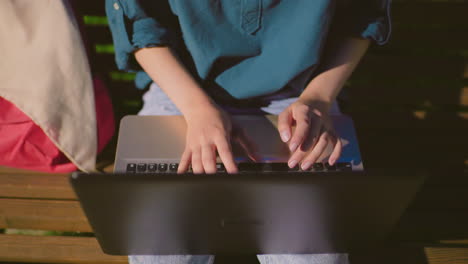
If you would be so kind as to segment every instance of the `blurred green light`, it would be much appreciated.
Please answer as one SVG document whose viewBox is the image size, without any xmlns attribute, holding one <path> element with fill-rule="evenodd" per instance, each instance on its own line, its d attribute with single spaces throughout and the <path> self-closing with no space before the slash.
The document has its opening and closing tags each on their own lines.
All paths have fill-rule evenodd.
<svg viewBox="0 0 468 264">
<path fill-rule="evenodd" d="M 125 107 L 129 107 L 140 108 L 142 106 L 142 102 L 137 100 L 125 100 L 127 101 L 123 101 L 123 106 Z"/>
<path fill-rule="evenodd" d="M 109 25 L 108 24 L 108 21 L 106 16 L 92 16 L 86 15 L 83 17 L 85 25 L 105 26 Z"/>
<path fill-rule="evenodd" d="M 136 80 L 135 79 L 135 73 L 130 73 L 115 71 L 111 72 L 110 71 L 110 76 L 113 81 L 128 81 L 128 82 Z"/>
<path fill-rule="evenodd" d="M 96 43 L 95 48 L 96 53 L 104 53 L 113 54 L 115 52 L 114 47 L 114 45 L 110 44 L 97 44 Z"/>
</svg>

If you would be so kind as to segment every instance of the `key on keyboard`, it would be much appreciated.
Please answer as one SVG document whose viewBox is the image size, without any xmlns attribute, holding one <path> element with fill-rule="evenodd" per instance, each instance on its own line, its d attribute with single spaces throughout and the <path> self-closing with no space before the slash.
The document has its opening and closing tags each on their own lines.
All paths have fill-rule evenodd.
<svg viewBox="0 0 468 264">
<path fill-rule="evenodd" d="M 166 172 L 168 168 L 168 165 L 165 163 L 160 163 L 158 167 L 158 170 L 161 172 Z"/>
<path fill-rule="evenodd" d="M 136 164 L 134 163 L 129 163 L 128 165 L 127 163 L 127 167 L 126 171 L 131 173 L 135 173 L 136 171 Z"/>
<path fill-rule="evenodd" d="M 171 163 L 169 166 L 169 170 L 172 172 L 177 172 L 178 168 L 178 164 L 176 163 Z"/>
<path fill-rule="evenodd" d="M 157 170 L 157 164 L 153 163 L 149 163 L 151 164 L 148 164 L 148 171 L 151 172 L 156 172 Z"/>
<path fill-rule="evenodd" d="M 141 163 L 137 165 L 137 172 L 145 172 L 147 167 L 148 166 L 144 163 Z"/>
</svg>

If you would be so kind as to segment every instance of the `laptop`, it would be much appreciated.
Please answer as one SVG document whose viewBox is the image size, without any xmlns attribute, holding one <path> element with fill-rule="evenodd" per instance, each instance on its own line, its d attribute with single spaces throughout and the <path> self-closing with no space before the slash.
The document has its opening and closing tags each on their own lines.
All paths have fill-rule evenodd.
<svg viewBox="0 0 468 264">
<path fill-rule="evenodd" d="M 71 182 L 103 252 L 113 255 L 192 255 L 203 254 L 228 255 L 261 254 L 300 254 L 354 252 L 383 245 L 395 225 L 423 181 L 423 175 L 409 170 L 396 171 L 336 172 L 280 172 L 200 175 L 186 174 L 158 173 L 154 174 L 140 173 L 95 174 L 73 173 Z"/>
<path fill-rule="evenodd" d="M 132 116 L 122 119 L 114 174 L 96 174 L 74 173 L 70 179 L 84 211 L 104 252 L 113 255 L 154 255 L 207 254 L 230 255 L 259 254 L 303 254 L 352 252 L 377 246 L 383 243 L 424 180 L 424 174 L 408 170 L 382 171 L 363 171 L 358 147 L 351 121 L 348 117 L 335 117 L 334 122 L 346 145 L 339 163 L 345 166 L 330 166 L 322 161 L 307 171 L 287 168 L 284 162 L 288 153 L 277 134 L 274 117 L 260 117 L 244 116 L 236 117 L 236 121 L 255 142 L 261 144 L 258 148 L 262 161 L 256 165 L 248 161 L 243 152 L 236 153 L 240 171 L 238 175 L 227 174 L 219 166 L 219 173 L 211 175 L 177 174 L 170 168 L 176 165 L 183 149 L 185 135 L 183 118 L 174 116 Z"/>
</svg>

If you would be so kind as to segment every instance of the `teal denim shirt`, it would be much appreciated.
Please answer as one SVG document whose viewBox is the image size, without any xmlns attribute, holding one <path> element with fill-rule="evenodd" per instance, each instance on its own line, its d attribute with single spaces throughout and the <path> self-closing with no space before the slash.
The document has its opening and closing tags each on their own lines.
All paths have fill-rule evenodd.
<svg viewBox="0 0 468 264">
<path fill-rule="evenodd" d="M 106 9 L 115 46 L 116 60 L 119 70 L 141 71 L 132 53 L 139 48 L 159 46 L 170 46 L 193 75 L 208 92 L 219 94 L 225 93 L 236 99 L 253 98 L 277 93 L 286 90 L 297 95 L 302 91 L 317 69 L 326 39 L 330 33 L 341 34 L 345 37 L 352 36 L 370 39 L 381 45 L 388 41 L 391 31 L 390 14 L 390 0 L 202 0 L 106 0 Z M 141 87 L 151 80 L 147 75 L 137 74 L 137 84 Z"/>
</svg>

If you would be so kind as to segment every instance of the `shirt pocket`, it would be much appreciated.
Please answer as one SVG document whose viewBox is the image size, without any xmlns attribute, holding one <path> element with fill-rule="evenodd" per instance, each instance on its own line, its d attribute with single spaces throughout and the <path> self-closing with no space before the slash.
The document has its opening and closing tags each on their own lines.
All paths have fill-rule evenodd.
<svg viewBox="0 0 468 264">
<path fill-rule="evenodd" d="M 254 34 L 261 28 L 262 18 L 263 7 L 262 6 L 262 0 L 241 0 L 241 27 L 244 32 L 248 34 Z M 233 0 L 228 0 L 231 1 Z"/>
</svg>

